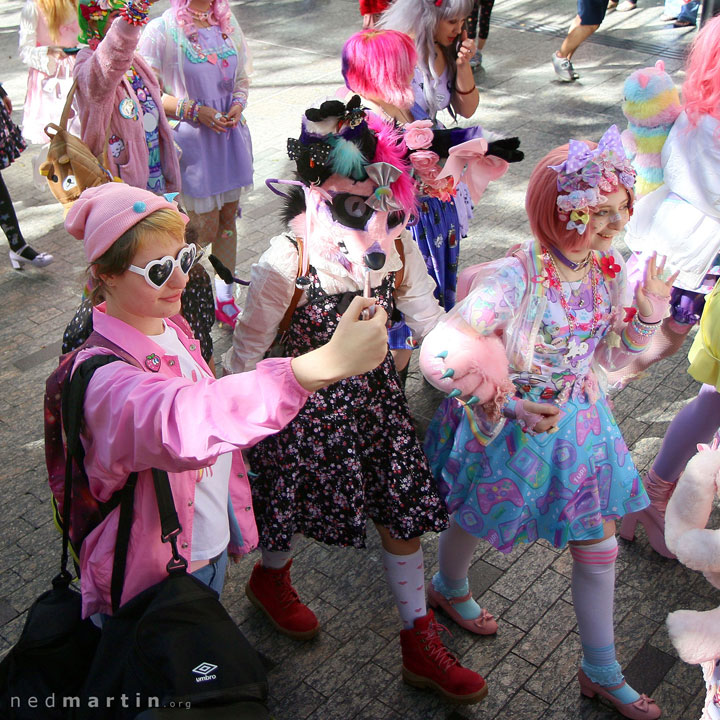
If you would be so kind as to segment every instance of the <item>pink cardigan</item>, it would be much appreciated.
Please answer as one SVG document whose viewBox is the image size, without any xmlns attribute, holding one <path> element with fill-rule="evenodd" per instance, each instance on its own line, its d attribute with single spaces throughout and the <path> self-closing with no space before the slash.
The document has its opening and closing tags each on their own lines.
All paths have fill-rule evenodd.
<svg viewBox="0 0 720 720">
<path fill-rule="evenodd" d="M 161 91 L 153 71 L 135 50 L 142 28 L 130 24 L 117 17 L 95 51 L 85 48 L 78 53 L 73 75 L 78 81 L 75 99 L 79 111 L 83 140 L 95 155 L 102 154 L 107 127 L 109 122 L 112 136 L 121 139 L 126 148 L 116 157 L 108 153 L 109 171 L 128 184 L 146 189 L 149 173 L 149 156 L 142 119 L 142 109 L 135 93 L 124 75 L 132 65 L 144 82 L 160 112 L 159 130 L 160 158 L 167 192 L 180 191 L 181 185 L 179 164 L 170 127 L 162 108 Z M 134 99 L 140 118 L 124 118 L 119 111 L 120 102 L 127 97 Z"/>
<path fill-rule="evenodd" d="M 219 455 L 233 451 L 228 510 L 231 530 L 230 553 L 244 554 L 256 547 L 258 538 L 253 512 L 250 486 L 241 451 L 285 427 L 303 406 L 310 393 L 297 383 L 288 358 L 264 360 L 254 371 L 226 376 L 218 380 L 206 376 L 194 382 L 181 376 L 178 358 L 167 354 L 147 336 L 118 319 L 106 315 L 102 305 L 93 310 L 93 329 L 134 357 L 143 369 L 121 361 L 99 368 L 89 384 L 84 403 L 85 429 L 81 437 L 86 454 L 85 465 L 91 492 L 99 501 L 106 501 L 124 485 L 130 472 L 139 471 L 122 603 L 166 577 L 165 566 L 170 557 L 170 546 L 161 542 L 159 520 L 151 468 L 167 470 L 182 530 L 177 542 L 180 551 L 189 562 L 191 556 L 195 489 L 203 468 L 212 466 Z M 83 617 L 98 612 L 111 613 L 110 587 L 119 511 L 116 507 L 83 542 L 80 559 Z M 179 326 L 166 319 L 197 363 L 206 370 L 198 342 L 187 336 Z M 77 363 L 95 354 L 110 352 L 103 348 L 90 348 L 79 352 Z M 213 482 L 206 474 L 203 482 Z"/>
</svg>

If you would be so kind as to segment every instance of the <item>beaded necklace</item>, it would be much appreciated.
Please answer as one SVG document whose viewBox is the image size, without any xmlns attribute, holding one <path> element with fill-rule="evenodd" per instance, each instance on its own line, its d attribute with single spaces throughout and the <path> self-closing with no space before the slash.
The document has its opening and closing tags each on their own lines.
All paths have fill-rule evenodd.
<svg viewBox="0 0 720 720">
<path fill-rule="evenodd" d="M 568 323 L 569 332 L 568 339 L 568 348 L 571 344 L 577 344 L 577 340 L 573 336 L 576 326 L 576 317 L 570 308 L 568 301 L 564 294 L 561 281 L 552 254 L 543 246 L 543 259 L 550 286 L 557 290 L 560 303 L 565 313 Z M 600 304 L 598 289 L 598 264 L 596 256 L 591 252 L 590 275 L 592 294 L 592 318 L 589 337 L 593 337 L 602 318 L 599 308 Z"/>
<path fill-rule="evenodd" d="M 208 11 L 198 11 L 191 8 L 187 8 L 191 16 L 196 20 L 202 22 L 209 22 L 210 12 Z"/>
</svg>

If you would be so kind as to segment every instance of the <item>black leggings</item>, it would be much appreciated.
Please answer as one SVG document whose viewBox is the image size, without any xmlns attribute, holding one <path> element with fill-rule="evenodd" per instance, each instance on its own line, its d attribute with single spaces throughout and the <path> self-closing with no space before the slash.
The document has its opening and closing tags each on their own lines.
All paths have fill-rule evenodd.
<svg viewBox="0 0 720 720">
<path fill-rule="evenodd" d="M 468 37 L 473 40 L 476 36 L 482 39 L 487 39 L 489 34 L 490 19 L 492 10 L 494 5 L 494 0 L 475 0 L 470 14 L 467 19 Z"/>
<path fill-rule="evenodd" d="M 0 172 L 0 225 L 7 238 L 11 250 L 18 252 L 25 245 L 25 241 L 22 235 L 12 201 Z"/>
</svg>

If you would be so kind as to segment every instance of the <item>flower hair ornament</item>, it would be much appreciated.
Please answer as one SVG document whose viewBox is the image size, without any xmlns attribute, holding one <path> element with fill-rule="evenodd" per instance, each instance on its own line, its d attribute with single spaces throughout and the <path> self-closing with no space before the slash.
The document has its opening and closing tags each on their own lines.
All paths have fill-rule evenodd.
<svg viewBox="0 0 720 720">
<path fill-rule="evenodd" d="M 579 235 L 583 235 L 589 222 L 591 212 L 607 199 L 603 193 L 610 194 L 622 186 L 629 190 L 633 188 L 636 174 L 625 154 L 617 126 L 613 125 L 605 132 L 596 149 L 590 149 L 584 142 L 569 140 L 567 160 L 559 165 L 549 167 L 557 173 L 557 188 L 559 193 L 556 201 L 560 220 L 567 222 L 566 229 L 575 230 Z"/>
</svg>

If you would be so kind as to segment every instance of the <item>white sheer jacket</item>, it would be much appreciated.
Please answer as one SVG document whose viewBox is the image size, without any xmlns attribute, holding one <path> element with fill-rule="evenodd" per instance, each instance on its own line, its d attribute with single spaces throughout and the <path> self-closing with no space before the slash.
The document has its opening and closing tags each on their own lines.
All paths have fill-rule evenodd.
<svg viewBox="0 0 720 720">
<path fill-rule="evenodd" d="M 224 357 L 224 366 L 230 372 L 237 373 L 253 369 L 273 343 L 284 315 L 292 300 L 298 268 L 298 250 L 286 234 L 272 238 L 269 248 L 251 268 L 251 283 L 243 312 L 235 327 L 232 346 Z M 418 343 L 445 314 L 434 297 L 435 283 L 429 275 L 423 257 L 409 232 L 404 231 L 401 238 L 404 251 L 404 272 L 401 286 L 395 292 L 396 303 Z M 363 286 L 339 264 L 316 256 L 310 260 L 326 293 L 335 294 L 360 290 Z M 397 251 L 394 247 L 381 271 L 371 271 L 371 287 L 378 287 L 388 272 L 401 270 L 403 263 Z M 304 295 L 297 306 L 301 307 L 308 302 Z"/>
</svg>

